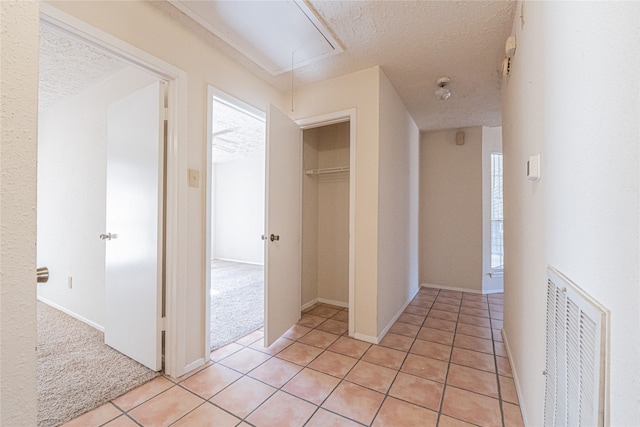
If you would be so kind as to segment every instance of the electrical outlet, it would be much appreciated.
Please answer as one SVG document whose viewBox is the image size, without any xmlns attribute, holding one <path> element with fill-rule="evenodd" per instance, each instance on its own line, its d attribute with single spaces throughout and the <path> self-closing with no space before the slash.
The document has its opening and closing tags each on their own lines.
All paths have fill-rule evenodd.
<svg viewBox="0 0 640 427">
<path fill-rule="evenodd" d="M 68 276 L 68 288 L 72 290 L 73 282 L 72 276 Z"/>
<path fill-rule="evenodd" d="M 199 186 L 200 179 L 199 175 L 199 171 L 194 169 L 189 169 L 188 172 L 189 182 L 189 186 L 194 188 L 198 188 Z"/>
</svg>

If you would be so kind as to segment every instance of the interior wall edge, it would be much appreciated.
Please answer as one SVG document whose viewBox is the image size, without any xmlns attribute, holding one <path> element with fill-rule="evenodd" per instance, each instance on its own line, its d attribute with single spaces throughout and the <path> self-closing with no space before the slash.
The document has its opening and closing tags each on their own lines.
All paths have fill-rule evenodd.
<svg viewBox="0 0 640 427">
<path fill-rule="evenodd" d="M 104 326 L 90 320 L 69 309 L 43 297 L 37 295 L 37 300 L 62 312 L 90 326 L 104 333 Z"/>
<path fill-rule="evenodd" d="M 407 307 L 415 297 L 419 291 L 418 287 L 414 292 L 410 294 L 407 300 L 388 323 L 381 331 L 378 335 L 377 340 L 378 344 L 382 340 L 389 330 L 397 320 L 403 313 Z"/>
<path fill-rule="evenodd" d="M 353 338 L 370 343 L 375 345 L 379 344 L 380 340 L 376 337 L 364 334 L 359 333 L 355 332 L 357 333 L 354 333 Z"/>
<path fill-rule="evenodd" d="M 309 308 L 320 302 L 319 301 L 318 298 L 315 298 L 308 302 L 301 305 L 301 311 L 307 310 Z"/>
<path fill-rule="evenodd" d="M 511 368 L 513 378 L 515 385 L 518 401 L 521 411 L 524 426 L 529 425 L 527 418 L 527 414 L 525 402 L 522 398 L 523 396 L 521 390 L 518 372 L 513 360 L 508 338 L 506 331 L 503 329 L 501 329 L 502 336 L 507 353 L 507 357 L 509 361 Z"/>
</svg>

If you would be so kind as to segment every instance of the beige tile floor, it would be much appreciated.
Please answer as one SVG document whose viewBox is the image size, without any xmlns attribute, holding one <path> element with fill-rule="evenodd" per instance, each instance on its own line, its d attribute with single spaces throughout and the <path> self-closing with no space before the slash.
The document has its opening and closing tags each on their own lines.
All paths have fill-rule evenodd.
<svg viewBox="0 0 640 427">
<path fill-rule="evenodd" d="M 342 308 L 321 304 L 305 311 L 300 321 L 269 349 L 262 346 L 263 331 L 258 331 L 211 353 L 212 361 L 198 371 L 177 379 L 160 377 L 70 422 L 65 426 L 276 426 L 366 426 L 383 427 L 433 426 L 450 427 L 475 425 L 505 427 L 522 426 L 522 418 L 509 363 L 501 337 L 503 300 L 501 294 L 485 296 L 459 292 L 422 288 L 378 346 L 349 338 L 347 332 L 348 312 Z"/>
</svg>

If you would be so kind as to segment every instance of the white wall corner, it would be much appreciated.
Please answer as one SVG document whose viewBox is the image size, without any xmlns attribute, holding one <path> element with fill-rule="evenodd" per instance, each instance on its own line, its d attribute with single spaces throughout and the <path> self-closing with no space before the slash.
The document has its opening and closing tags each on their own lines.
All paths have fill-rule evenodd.
<svg viewBox="0 0 640 427">
<path fill-rule="evenodd" d="M 358 333 L 354 333 L 353 338 L 359 340 L 367 342 L 373 344 L 379 344 L 380 341 L 376 337 L 368 335 Z"/>
<path fill-rule="evenodd" d="M 301 311 L 303 311 L 311 307 L 320 301 L 316 298 L 306 303 L 301 306 Z"/>
<path fill-rule="evenodd" d="M 501 333 L 503 340 L 507 353 L 507 357 L 509 361 L 511 368 L 513 378 L 520 407 L 523 420 L 523 424 L 526 426 L 529 425 L 527 418 L 527 412 L 520 385 L 518 373 L 514 364 L 511 352 L 507 335 L 505 330 L 501 328 Z"/>
<path fill-rule="evenodd" d="M 318 298 L 317 301 L 321 303 L 333 305 L 338 307 L 347 308 L 349 307 L 349 304 L 347 303 L 335 300 L 328 299 L 322 298 Z"/>
<path fill-rule="evenodd" d="M 68 309 L 45 298 L 38 296 L 37 300 L 54 308 L 82 322 L 104 333 L 104 326 L 103 326 L 84 317 Z"/>
<path fill-rule="evenodd" d="M 376 344 L 382 340 L 389 330 L 397 320 L 417 294 L 419 291 L 419 287 L 407 300 L 390 321 L 385 327 L 378 335 Z"/>
</svg>

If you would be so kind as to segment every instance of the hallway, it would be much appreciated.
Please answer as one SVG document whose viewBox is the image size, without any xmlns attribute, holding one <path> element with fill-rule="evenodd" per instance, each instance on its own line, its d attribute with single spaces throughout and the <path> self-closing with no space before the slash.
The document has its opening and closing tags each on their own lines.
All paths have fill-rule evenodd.
<svg viewBox="0 0 640 427">
<path fill-rule="evenodd" d="M 341 308 L 320 304 L 305 311 L 300 321 L 269 349 L 262 348 L 262 331 L 257 331 L 212 353 L 212 362 L 198 371 L 177 379 L 161 377 L 70 422 L 66 426 L 141 426 L 162 425 L 185 426 L 330 426 L 466 426 L 471 425 L 506 427 L 523 425 L 510 366 L 500 332 L 502 325 L 502 294 L 486 295 L 422 288 L 379 345 L 373 345 L 347 337 L 347 311 Z"/>
</svg>

